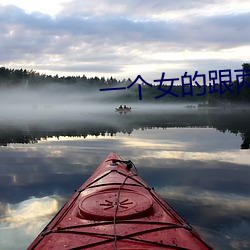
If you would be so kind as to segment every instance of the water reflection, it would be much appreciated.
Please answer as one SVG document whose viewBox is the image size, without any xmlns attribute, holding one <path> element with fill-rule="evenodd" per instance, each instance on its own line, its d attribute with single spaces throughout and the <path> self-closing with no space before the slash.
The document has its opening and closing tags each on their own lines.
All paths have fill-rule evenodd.
<svg viewBox="0 0 250 250">
<path fill-rule="evenodd" d="M 36 139 L 38 143 L 32 144 L 24 144 L 10 143 L 15 133 L 25 133 L 15 130 L 7 137 L 8 147 L 1 147 L 0 154 L 0 190 L 0 238 L 2 249 L 25 249 L 53 215 L 72 194 L 90 175 L 110 151 L 116 151 L 125 159 L 131 159 L 137 167 L 140 175 L 149 185 L 154 186 L 157 192 L 168 202 L 189 222 L 196 227 L 207 240 L 218 249 L 250 249 L 250 200 L 249 196 L 250 192 L 249 182 L 250 176 L 250 157 L 249 150 L 240 150 L 242 137 L 239 131 L 247 131 L 248 128 L 239 127 L 233 131 L 232 124 L 227 123 L 219 128 L 212 126 L 211 120 L 204 121 L 206 115 L 184 116 L 182 122 L 180 117 L 170 113 L 168 117 L 163 117 L 160 121 L 157 114 L 154 120 L 147 120 L 144 115 L 138 116 L 143 119 L 127 118 L 118 116 L 116 124 L 104 123 L 90 127 L 86 131 L 83 123 L 62 123 L 52 129 L 53 123 L 47 129 L 39 127 L 29 127 L 29 135 Z M 96 136 L 87 131 L 95 131 Z M 104 131 L 102 137 L 98 131 Z M 111 127 L 115 133 L 110 133 Z"/>
<path fill-rule="evenodd" d="M 30 244 L 30 238 L 35 238 L 38 230 L 42 230 L 46 224 L 47 221 L 58 211 L 62 204 L 59 203 L 60 197 L 51 196 L 51 197 L 36 198 L 32 198 L 28 199 L 16 204 L 4 204 L 3 214 L 0 219 L 0 230 L 1 232 L 0 237 L 1 245 L 1 249 L 22 249 Z"/>
<path fill-rule="evenodd" d="M 16 204 L 7 204 L 4 210 L 5 214 L 4 218 L 0 220 L 0 222 L 6 225 L 9 225 L 9 227 L 14 228 L 29 224 L 33 224 L 31 225 L 26 227 L 25 232 L 30 234 L 34 230 L 30 230 L 30 226 L 34 225 L 35 220 L 36 221 L 41 224 L 42 219 L 47 217 L 57 212 L 59 208 L 58 203 L 56 197 L 50 196 L 52 197 L 48 197 L 36 198 L 34 197 Z"/>
<path fill-rule="evenodd" d="M 120 132 L 130 134 L 139 129 L 164 128 L 164 129 L 180 127 L 182 128 L 199 127 L 208 128 L 206 127 L 214 128 L 223 133 L 227 131 L 241 136 L 242 139 L 238 148 L 248 149 L 250 144 L 250 109 L 239 109 L 229 110 L 219 109 L 213 110 L 201 109 L 187 110 L 183 108 L 173 110 L 167 109 L 166 105 L 164 110 L 161 105 L 160 108 L 153 108 L 146 110 L 135 109 L 131 114 L 121 115 L 111 111 L 110 109 L 95 113 L 80 113 L 66 114 L 62 113 L 58 115 L 54 111 L 46 117 L 38 118 L 29 120 L 15 119 L 2 120 L 0 123 L 0 145 L 6 146 L 12 143 L 37 143 L 39 140 L 54 137 L 60 138 L 60 136 L 81 137 L 85 138 L 90 135 L 95 136 L 104 136 L 108 135 L 113 136 Z"/>
</svg>

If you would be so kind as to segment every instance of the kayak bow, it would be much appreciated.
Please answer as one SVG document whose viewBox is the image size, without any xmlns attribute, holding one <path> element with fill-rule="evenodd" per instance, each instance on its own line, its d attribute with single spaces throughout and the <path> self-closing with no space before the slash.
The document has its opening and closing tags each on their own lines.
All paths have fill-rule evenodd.
<svg viewBox="0 0 250 250">
<path fill-rule="evenodd" d="M 172 207 L 168 204 L 150 187 L 132 169 L 134 166 L 131 161 L 125 161 L 115 153 L 110 153 L 91 176 L 74 194 L 71 198 L 37 237 L 28 249 L 106 249 L 193 249 L 212 249 L 189 224 L 174 211 Z"/>
</svg>

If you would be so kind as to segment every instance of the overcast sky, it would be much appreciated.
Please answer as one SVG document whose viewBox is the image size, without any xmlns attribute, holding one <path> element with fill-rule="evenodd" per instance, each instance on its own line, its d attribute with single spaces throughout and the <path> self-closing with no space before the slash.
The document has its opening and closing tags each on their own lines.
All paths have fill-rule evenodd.
<svg viewBox="0 0 250 250">
<path fill-rule="evenodd" d="M 250 0 L 176 0 L 128 0 L 124 1 L 110 0 L 45 0 L 41 1 L 27 0 L 0 0 L 0 67 L 31 69 L 41 73 L 65 75 L 77 75 L 115 77 L 119 79 L 128 78 L 134 79 L 139 74 L 147 81 L 160 78 L 163 71 L 167 76 L 180 78 L 186 71 L 192 74 L 197 70 L 201 73 L 208 75 L 208 70 L 240 69 L 243 62 L 250 62 Z"/>
</svg>

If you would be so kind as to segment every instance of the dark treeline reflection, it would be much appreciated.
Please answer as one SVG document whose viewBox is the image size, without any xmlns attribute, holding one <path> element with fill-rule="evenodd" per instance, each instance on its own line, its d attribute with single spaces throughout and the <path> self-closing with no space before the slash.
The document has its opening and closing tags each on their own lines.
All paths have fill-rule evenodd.
<svg viewBox="0 0 250 250">
<path fill-rule="evenodd" d="M 128 114 L 121 114 L 113 112 L 103 114 L 101 113 L 94 114 L 95 119 L 73 119 L 61 122 L 56 120 L 43 121 L 36 124 L 26 124 L 28 123 L 16 124 L 0 123 L 0 146 L 7 146 L 12 143 L 37 143 L 39 140 L 54 137 L 66 136 L 71 137 L 87 137 L 88 135 L 101 136 L 113 136 L 117 133 L 131 134 L 135 130 L 142 129 L 161 128 L 168 129 L 166 128 L 178 127 L 182 128 L 187 127 L 207 127 L 214 128 L 224 133 L 224 132 L 228 131 L 235 134 L 239 134 L 242 138 L 242 143 L 238 148 L 245 149 L 249 149 L 250 141 L 250 109 L 240 109 L 230 110 L 220 109 L 216 110 L 208 109 L 201 109 L 187 110 L 183 109 L 182 111 L 174 112 L 162 110 L 158 112 L 135 111 Z"/>
</svg>

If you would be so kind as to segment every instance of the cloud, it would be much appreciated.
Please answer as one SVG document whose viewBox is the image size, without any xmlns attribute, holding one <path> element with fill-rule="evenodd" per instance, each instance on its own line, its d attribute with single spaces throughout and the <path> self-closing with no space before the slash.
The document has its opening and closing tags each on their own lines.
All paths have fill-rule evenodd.
<svg viewBox="0 0 250 250">
<path fill-rule="evenodd" d="M 196 12 L 201 9 L 205 10 L 211 7 L 217 5 L 223 5 L 228 4 L 229 1 L 209 1 L 207 0 L 203 1 L 193 0 L 189 1 L 181 0 L 177 1 L 165 0 L 164 1 L 160 0 L 151 1 L 149 0 L 141 1 L 137 1 L 129 0 L 125 2 L 119 2 L 112 0 L 98 1 L 100 0 L 86 1 L 75 0 L 65 3 L 65 8 L 60 12 L 64 15 L 76 15 L 88 17 L 95 16 L 117 16 L 128 17 L 139 20 L 145 20 L 152 19 L 156 20 L 165 17 L 165 19 L 172 20 L 173 17 L 178 18 L 184 18 L 182 17 L 193 14 L 197 15 L 201 14 Z"/>
<path fill-rule="evenodd" d="M 241 7 L 235 4 L 233 0 L 227 1 L 185 1 L 136 1 L 116 2 L 112 0 L 100 1 L 82 1 L 76 0 L 65 3 L 63 9 L 54 16 L 36 11 L 30 13 L 21 8 L 12 5 L 0 6 L 0 37 L 1 41 L 0 50 L 1 56 L 0 63 L 5 66 L 31 68 L 44 71 L 83 73 L 88 72 L 97 75 L 119 75 L 123 77 L 130 77 L 140 71 L 150 75 L 154 72 L 160 72 L 164 70 L 180 67 L 180 61 L 185 64 L 184 68 L 192 67 L 192 63 L 198 64 L 193 57 L 195 53 L 199 60 L 205 51 L 207 56 L 203 60 L 214 66 L 212 59 L 218 62 L 228 62 L 226 49 L 232 49 L 236 51 L 241 47 L 248 46 L 250 35 L 248 31 L 248 24 L 250 20 L 249 9 L 246 8 L 248 1 L 243 1 Z M 243 59 L 241 53 L 233 58 L 233 64 L 237 61 L 240 67 Z M 171 64 L 167 63 L 171 56 L 180 58 L 178 62 L 171 60 Z M 160 54 L 165 54 L 160 59 L 156 57 Z M 218 53 L 215 59 L 213 53 Z M 136 73 L 132 70 L 137 67 Z M 147 71 L 147 65 L 151 70 Z M 245 57 L 247 61 L 250 57 Z M 225 11 L 221 11 L 223 7 Z"/>
</svg>

